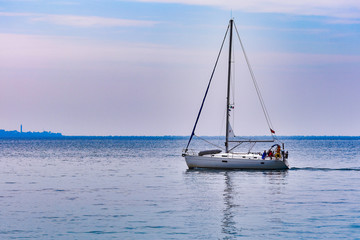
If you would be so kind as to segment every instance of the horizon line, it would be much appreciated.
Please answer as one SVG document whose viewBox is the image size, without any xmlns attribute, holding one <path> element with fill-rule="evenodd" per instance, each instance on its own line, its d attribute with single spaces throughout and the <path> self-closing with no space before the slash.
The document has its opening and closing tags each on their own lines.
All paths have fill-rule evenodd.
<svg viewBox="0 0 360 240">
<path fill-rule="evenodd" d="M 100 138 L 133 137 L 174 137 L 187 138 L 191 135 L 135 135 L 63 135 L 62 133 L 58 133 L 50 131 L 46 131 L 44 130 L 41 132 L 32 131 L 24 132 L 20 132 L 17 130 L 10 130 L 0 129 L 0 132 L 5 132 L 11 133 L 15 132 L 19 134 L 19 135 L 34 134 L 50 134 L 54 136 L 47 136 L 43 138 L 62 138 L 71 137 L 75 138 L 78 137 L 90 138 L 92 137 L 96 138 Z M 277 137 L 331 137 L 360 137 L 360 135 L 274 135 Z M 272 137 L 269 135 L 245 135 L 243 136 L 235 136 L 238 137 Z M 216 137 L 225 137 L 221 135 L 202 135 L 199 137 L 207 137 L 211 138 Z M 0 134 L 0 138 L 4 138 L 1 136 Z M 33 136 L 34 139 L 37 136 Z"/>
</svg>

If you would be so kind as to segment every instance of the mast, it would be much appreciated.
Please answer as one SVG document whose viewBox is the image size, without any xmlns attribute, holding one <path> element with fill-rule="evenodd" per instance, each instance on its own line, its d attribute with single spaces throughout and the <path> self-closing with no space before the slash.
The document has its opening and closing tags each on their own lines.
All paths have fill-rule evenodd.
<svg viewBox="0 0 360 240">
<path fill-rule="evenodd" d="M 227 93 L 227 97 L 226 116 L 226 135 L 225 148 L 227 154 L 229 151 L 229 145 L 228 147 L 229 139 L 229 118 L 230 100 L 230 88 L 231 74 L 231 70 L 232 52 L 232 43 L 233 25 L 233 19 L 230 19 L 229 25 L 230 25 L 229 45 L 229 51 L 228 70 L 228 78 Z"/>
</svg>

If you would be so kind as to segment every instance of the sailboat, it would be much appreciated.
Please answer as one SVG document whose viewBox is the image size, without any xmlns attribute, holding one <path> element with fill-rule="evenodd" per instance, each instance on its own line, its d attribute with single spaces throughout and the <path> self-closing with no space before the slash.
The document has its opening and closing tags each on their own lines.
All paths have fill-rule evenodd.
<svg viewBox="0 0 360 240">
<path fill-rule="evenodd" d="M 288 153 L 284 148 L 284 143 L 281 143 L 277 138 L 274 131 L 267 111 L 253 72 L 249 62 L 235 24 L 233 19 L 230 19 L 219 53 L 204 96 L 203 100 L 187 145 L 182 154 L 189 169 L 198 168 L 225 169 L 242 169 L 265 170 L 285 170 L 289 168 L 288 160 Z M 230 124 L 230 112 L 233 108 L 233 105 L 230 101 L 232 65 L 233 37 L 234 27 L 235 29 L 247 64 L 266 120 L 271 134 L 272 139 L 245 139 L 235 140 L 233 130 Z M 228 34 L 229 34 L 229 45 L 228 68 L 227 84 L 226 113 L 225 149 L 214 149 L 198 151 L 189 149 L 189 146 L 192 140 L 195 135 L 195 131 L 211 84 L 212 79 L 225 41 Z M 243 143 L 247 143 L 254 145 L 257 143 L 268 143 L 272 142 L 273 144 L 269 147 L 268 151 L 260 152 L 251 152 L 252 147 L 248 152 L 236 152 L 235 149 Z"/>
</svg>

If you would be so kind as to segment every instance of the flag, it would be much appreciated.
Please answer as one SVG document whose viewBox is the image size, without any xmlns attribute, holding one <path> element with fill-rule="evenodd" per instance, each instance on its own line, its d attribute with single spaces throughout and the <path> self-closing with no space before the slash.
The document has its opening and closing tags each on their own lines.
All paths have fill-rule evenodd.
<svg viewBox="0 0 360 240">
<path fill-rule="evenodd" d="M 274 130 L 270 128 L 271 133 L 274 134 L 275 134 L 275 131 Z"/>
</svg>

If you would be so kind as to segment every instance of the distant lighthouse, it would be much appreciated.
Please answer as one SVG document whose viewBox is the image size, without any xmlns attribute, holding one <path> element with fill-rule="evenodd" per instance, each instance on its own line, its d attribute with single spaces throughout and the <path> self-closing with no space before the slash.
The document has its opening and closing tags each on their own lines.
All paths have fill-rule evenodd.
<svg viewBox="0 0 360 240">
<path fill-rule="evenodd" d="M 20 133 L 22 133 L 22 123 L 20 126 Z"/>
</svg>

